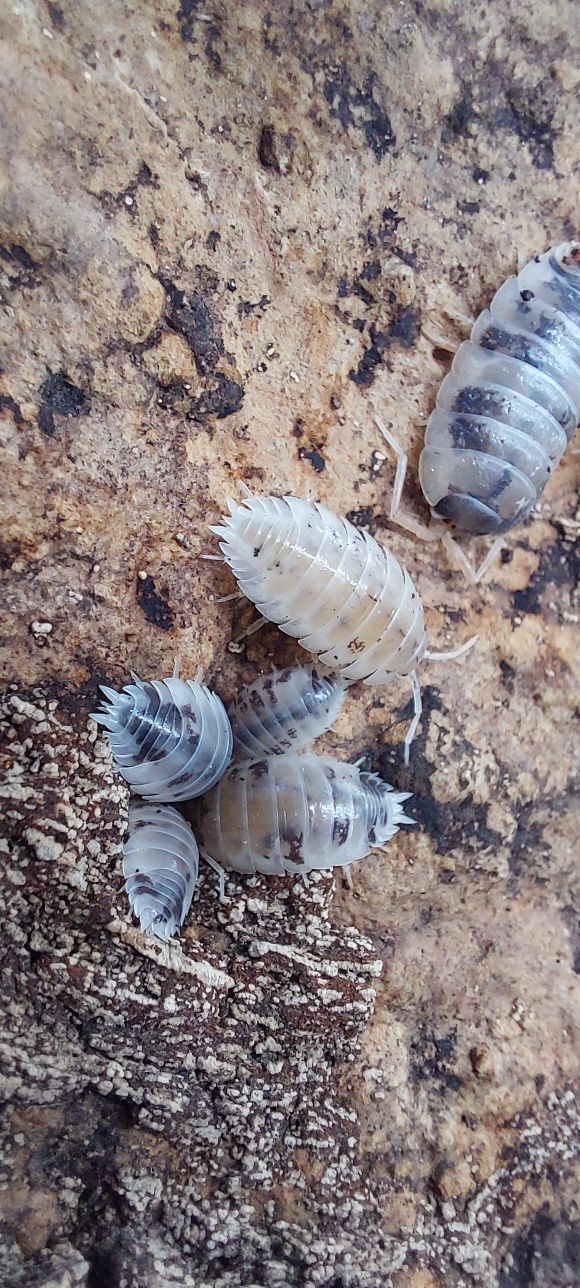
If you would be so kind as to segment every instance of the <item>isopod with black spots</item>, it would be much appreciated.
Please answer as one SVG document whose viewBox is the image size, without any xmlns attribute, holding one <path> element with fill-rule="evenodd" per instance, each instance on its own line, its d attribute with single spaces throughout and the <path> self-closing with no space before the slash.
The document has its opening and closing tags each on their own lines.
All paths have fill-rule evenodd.
<svg viewBox="0 0 580 1288">
<path fill-rule="evenodd" d="M 375 774 L 329 757 L 289 753 L 232 765 L 217 786 L 193 806 L 193 820 L 202 855 L 223 868 L 239 872 L 278 875 L 348 866 L 391 840 L 403 824 L 413 823 L 401 807 L 411 794 L 397 792 Z"/>
<path fill-rule="evenodd" d="M 346 687 L 340 676 L 327 672 L 322 668 L 307 664 L 293 667 L 279 668 L 243 687 L 228 710 L 234 738 L 234 758 L 239 760 L 302 750 L 335 723 L 344 702 Z"/>
<path fill-rule="evenodd" d="M 198 875 L 199 861 L 198 847 L 190 826 L 173 806 L 148 804 L 142 800 L 129 804 L 128 834 L 123 847 L 123 873 L 131 910 L 138 919 L 142 930 L 166 941 L 179 932 L 190 906 Z"/>
<path fill-rule="evenodd" d="M 541 254 L 504 282 L 472 327 L 470 338 L 458 346 L 450 371 L 438 389 L 435 408 L 428 419 L 424 444 L 419 463 L 419 482 L 436 524 L 428 530 L 398 514 L 407 461 L 398 443 L 380 421 L 376 423 L 399 456 L 390 516 L 417 535 L 433 539 L 439 535 L 470 581 L 479 581 L 502 544 L 501 537 L 528 518 L 580 421 L 580 243 L 568 242 Z M 458 532 L 498 538 L 477 571 L 447 532 L 437 525 L 442 520 Z"/>
<path fill-rule="evenodd" d="M 204 685 L 193 680 L 187 682 L 174 675 L 165 679 L 149 682 L 137 678 L 119 692 L 107 686 L 100 686 L 106 700 L 102 709 L 91 717 L 105 728 L 116 766 L 135 792 L 150 801 L 163 803 L 187 800 L 202 794 L 213 786 L 225 771 L 232 757 L 233 737 L 230 722 L 220 698 Z"/>
</svg>

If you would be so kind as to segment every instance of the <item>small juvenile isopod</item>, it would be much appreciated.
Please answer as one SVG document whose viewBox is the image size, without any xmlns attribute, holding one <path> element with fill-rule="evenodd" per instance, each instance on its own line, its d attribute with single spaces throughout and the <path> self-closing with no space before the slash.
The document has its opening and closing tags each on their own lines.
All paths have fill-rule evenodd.
<svg viewBox="0 0 580 1288">
<path fill-rule="evenodd" d="M 469 339 L 458 346 L 450 371 L 438 390 L 436 406 L 429 418 L 419 465 L 419 480 L 433 517 L 464 533 L 499 536 L 527 519 L 580 421 L 580 243 L 565 243 L 536 257 L 516 275 L 507 279 L 473 325 Z M 399 457 L 390 517 L 397 518 L 407 459 L 384 426 L 377 422 Z M 476 574 L 448 534 L 443 540 L 471 580 L 478 580 L 501 544 L 498 540 Z M 417 524 L 398 520 L 423 536 Z"/>
<path fill-rule="evenodd" d="M 345 685 L 338 675 L 325 672 L 314 665 L 302 665 L 294 667 L 274 670 L 269 676 L 259 678 L 241 690 L 228 712 L 234 736 L 234 758 L 240 760 L 301 750 L 336 722 L 345 697 Z"/>
<path fill-rule="evenodd" d="M 232 765 L 217 786 L 196 804 L 196 831 L 202 854 L 220 866 L 240 872 L 278 875 L 349 865 L 391 839 L 402 824 L 414 822 L 403 813 L 401 806 L 411 793 L 397 793 L 377 775 L 325 756 L 286 754 Z"/>
<path fill-rule="evenodd" d="M 115 764 L 136 793 L 150 801 L 163 802 L 187 800 L 202 794 L 217 782 L 231 760 L 233 739 L 230 723 L 221 700 L 205 686 L 194 681 L 184 681 L 175 675 L 159 681 L 145 682 L 135 677 L 133 684 L 125 686 L 120 693 L 106 686 L 100 686 L 109 704 L 91 717 L 105 727 Z"/>
<path fill-rule="evenodd" d="M 138 801 L 129 806 L 128 835 L 123 847 L 123 874 L 125 878 L 125 888 L 133 914 L 140 919 L 141 929 L 167 941 L 178 932 L 189 910 L 198 875 L 199 851 L 192 830 L 175 808 Z"/>
<path fill-rule="evenodd" d="M 228 502 L 230 513 L 211 529 L 220 539 L 220 548 L 242 591 L 258 608 L 262 618 L 273 622 L 342 677 L 346 683 L 385 684 L 397 676 L 408 676 L 413 687 L 414 716 L 405 738 L 405 761 L 420 717 L 421 705 L 417 668 L 423 659 L 455 658 L 471 646 L 474 640 L 449 653 L 428 652 L 422 603 L 411 578 L 391 553 L 380 546 L 373 538 L 319 504 L 289 496 L 248 496 L 240 503 Z"/>
</svg>

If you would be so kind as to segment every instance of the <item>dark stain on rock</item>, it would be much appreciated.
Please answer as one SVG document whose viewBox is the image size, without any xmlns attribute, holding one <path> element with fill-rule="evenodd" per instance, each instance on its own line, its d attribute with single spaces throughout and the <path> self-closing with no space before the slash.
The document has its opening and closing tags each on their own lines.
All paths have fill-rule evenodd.
<svg viewBox="0 0 580 1288">
<path fill-rule="evenodd" d="M 88 400 L 85 392 L 76 386 L 60 371 L 49 376 L 42 385 L 40 391 L 40 402 L 37 418 L 38 426 L 46 436 L 52 437 L 56 431 L 54 420 L 55 415 L 68 418 L 76 418 L 88 409 Z"/>
<path fill-rule="evenodd" d="M 461 95 L 445 119 L 441 136 L 443 142 L 448 142 L 458 137 L 464 136 L 477 116 L 472 104 L 471 96 L 468 90 L 464 89 Z"/>
<path fill-rule="evenodd" d="M 398 310 L 390 324 L 384 330 L 379 330 L 374 323 L 370 326 L 369 332 L 371 343 L 363 353 L 356 370 L 351 369 L 349 377 L 358 387 L 367 388 L 373 384 L 377 367 L 383 363 L 385 353 L 394 345 L 407 349 L 413 346 L 420 332 L 421 320 L 420 310 L 411 306 L 406 306 Z"/>
<path fill-rule="evenodd" d="M 359 129 L 378 161 L 395 148 L 396 141 L 389 116 L 376 100 L 375 95 L 377 79 L 373 72 L 367 77 L 362 89 L 355 86 L 350 79 L 347 69 L 343 65 L 335 68 L 332 74 L 327 75 L 324 85 L 324 96 L 329 108 L 331 116 L 339 121 L 345 131 Z"/>
<path fill-rule="evenodd" d="M 10 289 L 14 290 L 24 287 L 30 287 L 36 285 L 36 279 L 35 275 L 38 268 L 37 264 L 24 247 L 18 244 L 0 245 L 0 259 L 8 266 L 7 273 Z"/>
<path fill-rule="evenodd" d="M 513 876 L 519 877 L 527 873 L 531 865 L 535 868 L 538 853 L 542 846 L 544 829 L 534 818 L 538 808 L 538 801 L 532 801 L 518 807 L 518 816 L 516 832 L 510 846 L 508 857 L 509 869 Z"/>
<path fill-rule="evenodd" d="M 367 505 L 347 512 L 346 517 L 356 528 L 369 531 L 372 535 L 377 525 L 377 523 L 372 505 Z"/>
<path fill-rule="evenodd" d="M 254 302 L 246 300 L 243 300 L 238 303 L 238 317 L 248 316 L 257 311 L 263 312 L 267 306 L 271 303 L 271 299 L 263 294 L 258 301 Z"/>
<path fill-rule="evenodd" d="M 0 394 L 0 417 L 5 411 L 11 414 L 17 427 L 22 428 L 25 423 L 21 408 L 14 398 L 6 394 Z"/>
<path fill-rule="evenodd" d="M 456 1092 L 462 1087 L 462 1079 L 453 1072 L 453 1059 L 457 1043 L 457 1029 L 453 1028 L 445 1035 L 438 1037 L 422 1022 L 411 1044 L 409 1077 L 412 1085 L 425 1081 L 435 1081 L 442 1087 Z"/>
<path fill-rule="evenodd" d="M 179 25 L 181 38 L 185 43 L 195 42 L 195 38 L 193 26 L 197 13 L 200 4 L 200 0 L 181 0 L 176 15 Z"/>
<path fill-rule="evenodd" d="M 558 540 L 547 547 L 527 587 L 514 592 L 513 597 L 514 611 L 518 614 L 530 613 L 539 615 L 542 611 L 542 598 L 547 586 L 569 586 L 572 595 L 580 583 L 580 543 L 570 541 L 564 528 L 563 534 Z"/>
<path fill-rule="evenodd" d="M 488 805 L 475 801 L 472 794 L 468 795 L 459 806 L 452 807 L 447 803 L 441 803 L 429 793 L 418 791 L 413 794 L 410 810 L 417 823 L 432 839 L 438 854 L 445 855 L 455 850 L 460 850 L 469 846 L 470 851 L 490 848 L 497 850 L 503 843 L 504 839 L 501 833 L 489 826 L 487 822 Z M 410 754 L 413 758 L 414 745 Z"/>
<path fill-rule="evenodd" d="M 264 124 L 261 130 L 258 143 L 258 159 L 263 167 L 274 171 L 280 174 L 280 165 L 277 154 L 276 147 L 276 137 L 274 127 L 270 124 Z"/>
<path fill-rule="evenodd" d="M 555 123 L 556 107 L 553 82 L 545 81 L 530 89 L 513 85 L 506 97 L 506 107 L 497 113 L 494 124 L 508 129 L 515 133 L 520 140 L 528 146 L 533 164 L 540 170 L 552 169 L 554 162 L 554 143 L 558 136 L 558 129 Z"/>
<path fill-rule="evenodd" d="M 206 239 L 206 247 L 214 253 L 218 245 L 221 240 L 221 234 L 216 230 L 212 230 L 208 235 Z"/>
<path fill-rule="evenodd" d="M 192 402 L 188 415 L 188 419 L 204 421 L 206 417 L 224 419 L 238 411 L 242 404 L 244 396 L 244 389 L 242 385 L 221 373 L 215 373 L 211 387 Z"/>
<path fill-rule="evenodd" d="M 59 31 L 63 31 L 65 28 L 64 13 L 62 8 L 58 5 L 48 0 L 47 7 L 53 29 Z"/>
<path fill-rule="evenodd" d="M 310 461 L 313 469 L 317 472 L 322 472 L 325 468 L 326 462 L 320 451 L 316 447 L 308 448 L 301 446 L 298 449 L 298 458 L 301 460 L 305 459 Z"/>
<path fill-rule="evenodd" d="M 509 1247 L 509 1256 L 500 1268 L 497 1288 L 572 1288 L 580 1282 L 580 1221 L 573 1218 L 573 1214 L 564 1212 L 556 1220 L 549 1212 L 548 1205 L 544 1204 L 535 1215 L 529 1227 L 514 1238 Z"/>
<path fill-rule="evenodd" d="M 148 621 L 160 629 L 166 631 L 172 629 L 174 622 L 174 614 L 167 602 L 155 589 L 155 582 L 150 575 L 143 579 L 136 577 L 136 593 L 138 602 L 141 609 Z"/>
<path fill-rule="evenodd" d="M 185 294 L 169 279 L 160 273 L 158 277 L 166 292 L 168 303 L 166 314 L 166 319 L 170 328 L 182 336 L 192 351 L 198 372 L 203 375 L 215 370 L 224 353 L 220 324 L 202 294 L 194 292 L 186 299 Z"/>
</svg>

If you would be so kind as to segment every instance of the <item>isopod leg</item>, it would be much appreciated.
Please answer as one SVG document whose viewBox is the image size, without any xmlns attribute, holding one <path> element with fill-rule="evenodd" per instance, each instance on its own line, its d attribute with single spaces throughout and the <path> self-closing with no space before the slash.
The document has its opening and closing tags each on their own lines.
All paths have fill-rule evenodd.
<svg viewBox="0 0 580 1288">
<path fill-rule="evenodd" d="M 410 752 L 410 748 L 416 732 L 422 713 L 422 703 L 420 686 L 418 676 L 416 670 L 410 674 L 410 678 L 412 686 L 414 709 L 414 714 L 404 739 L 404 752 L 403 756 L 405 765 L 409 765 Z"/>
<path fill-rule="evenodd" d="M 260 617 L 254 622 L 232 641 L 232 643 L 237 644 L 241 643 L 242 641 L 256 633 L 266 624 L 268 619 Z"/>
<path fill-rule="evenodd" d="M 379 418 L 375 416 L 375 424 L 396 455 L 397 459 L 395 478 L 389 516 L 391 520 L 420 539 L 426 541 L 432 541 L 438 539 L 440 532 L 439 528 L 431 527 L 430 528 L 411 517 L 400 513 L 400 506 L 407 469 L 408 459 L 397 439 L 390 432 Z"/>
<path fill-rule="evenodd" d="M 201 849 L 200 852 L 201 856 L 208 865 L 218 874 L 219 882 L 219 894 L 220 902 L 225 902 L 225 871 L 218 862 L 209 855 L 205 850 Z"/>
<path fill-rule="evenodd" d="M 435 661 L 448 661 L 455 660 L 467 653 L 475 644 L 479 637 L 477 633 L 463 644 L 451 650 L 441 651 L 435 651 L 427 650 L 423 656 L 424 660 Z"/>
<path fill-rule="evenodd" d="M 481 563 L 477 566 L 472 564 L 452 535 L 448 531 L 443 533 L 441 539 L 444 546 L 451 559 L 461 570 L 469 583 L 473 585 L 478 584 L 497 558 L 504 544 L 502 538 L 496 538 Z"/>
</svg>

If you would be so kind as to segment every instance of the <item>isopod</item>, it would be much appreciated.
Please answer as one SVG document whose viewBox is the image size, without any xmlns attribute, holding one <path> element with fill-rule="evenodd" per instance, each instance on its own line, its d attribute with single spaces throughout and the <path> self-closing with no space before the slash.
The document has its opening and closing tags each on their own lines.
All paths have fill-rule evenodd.
<svg viewBox="0 0 580 1288">
<path fill-rule="evenodd" d="M 377 775 L 326 756 L 285 754 L 232 765 L 215 788 L 195 804 L 196 832 L 202 854 L 218 865 L 240 872 L 276 875 L 345 866 L 368 855 L 374 847 L 381 847 L 395 835 L 402 824 L 414 822 L 400 808 L 411 793 L 397 793 Z"/>
<path fill-rule="evenodd" d="M 188 912 L 197 880 L 199 863 L 199 851 L 191 828 L 174 807 L 133 801 L 129 808 L 128 835 L 123 847 L 123 875 L 131 909 L 140 922 L 141 929 L 167 941 L 178 932 Z"/>
<path fill-rule="evenodd" d="M 404 741 L 405 762 L 422 711 L 417 668 L 423 659 L 457 658 L 476 640 L 446 654 L 428 651 L 421 599 L 407 571 L 366 532 L 362 532 L 318 503 L 289 496 L 248 496 L 240 503 L 228 502 L 230 514 L 211 530 L 219 536 L 222 554 L 236 577 L 241 591 L 257 606 L 262 618 L 277 624 L 328 667 L 337 671 L 348 684 L 359 680 L 372 685 L 386 684 L 396 676 L 408 676 L 413 687 L 414 715 Z"/>
<path fill-rule="evenodd" d="M 137 678 L 120 692 L 106 686 L 100 686 L 108 702 L 92 717 L 105 728 L 115 763 L 123 776 L 137 794 L 153 802 L 183 801 L 203 794 L 217 782 L 231 760 L 233 741 L 231 726 L 220 697 L 196 681 L 185 681 L 175 675 L 158 681 L 142 681 Z"/>
<path fill-rule="evenodd" d="M 325 672 L 312 664 L 274 670 L 269 676 L 259 678 L 242 689 L 228 711 L 234 737 L 234 759 L 248 759 L 302 749 L 333 725 L 338 716 L 345 697 L 345 685 L 338 675 Z"/>
<path fill-rule="evenodd" d="M 455 529 L 468 534 L 500 536 L 527 519 L 580 421 L 580 243 L 569 242 L 539 255 L 516 275 L 506 280 L 473 325 L 469 339 L 458 346 L 450 371 L 439 387 L 435 408 L 428 419 L 418 478 L 434 519 L 446 521 Z M 390 517 L 396 518 L 405 474 L 406 458 L 391 435 L 377 422 L 399 457 Z M 443 540 L 471 580 L 479 580 L 502 541 L 497 542 L 476 574 L 448 533 Z M 419 535 L 424 535 L 412 521 L 399 520 Z"/>
</svg>

